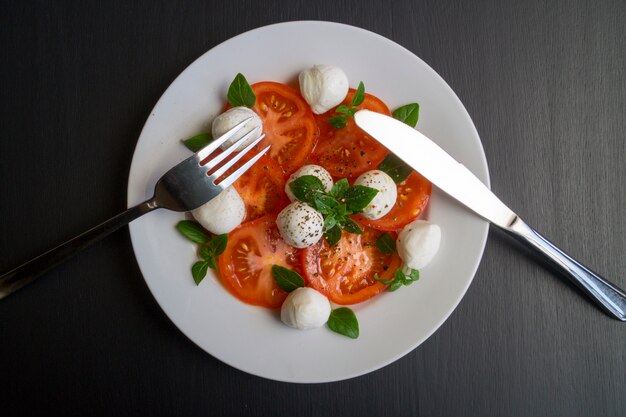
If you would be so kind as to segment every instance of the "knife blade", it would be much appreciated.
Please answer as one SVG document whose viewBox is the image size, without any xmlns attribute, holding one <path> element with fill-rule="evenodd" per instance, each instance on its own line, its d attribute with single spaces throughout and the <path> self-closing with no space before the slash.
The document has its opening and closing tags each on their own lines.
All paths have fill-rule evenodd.
<svg viewBox="0 0 626 417">
<path fill-rule="evenodd" d="M 482 217 L 530 247 L 582 290 L 610 316 L 622 321 L 626 321 L 626 293 L 622 290 L 568 255 L 551 242 L 525 223 L 518 215 L 509 208 L 467 168 L 457 161 L 429 138 L 402 122 L 385 115 L 366 110 L 360 110 L 354 116 L 356 124 L 363 130 L 443 191 Z"/>
</svg>

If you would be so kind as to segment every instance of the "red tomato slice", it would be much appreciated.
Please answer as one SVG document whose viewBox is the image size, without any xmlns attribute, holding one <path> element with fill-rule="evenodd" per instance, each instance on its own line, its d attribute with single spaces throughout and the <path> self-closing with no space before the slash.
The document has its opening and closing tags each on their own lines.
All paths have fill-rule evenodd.
<svg viewBox="0 0 626 417">
<path fill-rule="evenodd" d="M 352 118 L 348 117 L 346 127 L 338 129 L 331 126 L 327 120 L 337 114 L 333 110 L 315 117 L 320 133 L 319 139 L 310 161 L 326 168 L 333 177 L 344 178 L 353 178 L 369 170 L 376 168 L 389 152 L 386 148 L 358 127 Z M 361 109 L 366 109 L 384 114 L 391 115 L 387 106 L 379 99 L 371 94 L 366 93 L 363 103 L 356 108 Z M 355 92 L 354 88 L 350 90 L 343 104 L 349 104 Z"/>
<path fill-rule="evenodd" d="M 330 247 L 324 240 L 302 251 L 302 268 L 309 286 L 326 295 L 332 302 L 345 305 L 358 303 L 367 300 L 384 290 L 386 286 L 374 279 L 375 274 L 384 279 L 392 278 L 397 268 L 401 267 L 401 260 L 397 255 L 382 254 L 374 243 L 381 232 L 365 226 L 363 234 L 359 235 L 344 232 L 341 239 L 335 247 Z"/>
<path fill-rule="evenodd" d="M 314 116 L 309 106 L 296 90 L 284 84 L 273 82 L 261 82 L 251 85 L 257 98 L 253 109 L 263 121 L 263 131 L 267 137 L 257 146 L 261 149 L 271 144 L 272 148 L 268 151 L 270 157 L 275 160 L 285 173 L 290 174 L 302 166 L 309 156 L 315 146 L 318 134 Z"/>
<path fill-rule="evenodd" d="M 398 194 L 395 205 L 389 213 L 381 218 L 376 220 L 370 220 L 359 214 L 352 217 L 357 221 L 370 227 L 384 231 L 396 231 L 418 218 L 428 204 L 432 189 L 432 184 L 426 179 L 414 170 L 405 181 L 397 185 Z"/>
<path fill-rule="evenodd" d="M 291 269 L 300 272 L 299 250 L 288 245 L 282 240 L 275 224 L 276 215 L 268 215 L 243 224 L 228 234 L 228 243 L 225 252 L 218 257 L 218 266 L 220 279 L 224 286 L 235 296 L 246 303 L 272 308 L 279 308 L 288 294 L 278 287 L 271 273 L 271 265 L 280 265 Z"/>
<path fill-rule="evenodd" d="M 233 185 L 244 201 L 246 206 L 246 217 L 245 221 L 253 220 L 270 213 L 276 213 L 283 209 L 289 202 L 284 190 L 286 182 L 286 178 L 282 171 L 275 161 L 264 155 L 244 174 Z M 249 159 L 247 154 L 243 159 Z"/>
</svg>

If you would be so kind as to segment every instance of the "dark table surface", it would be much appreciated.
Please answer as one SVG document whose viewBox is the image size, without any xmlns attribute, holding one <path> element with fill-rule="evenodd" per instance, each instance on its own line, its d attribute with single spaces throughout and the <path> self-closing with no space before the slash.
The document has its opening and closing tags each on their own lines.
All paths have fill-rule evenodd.
<svg viewBox="0 0 626 417">
<path fill-rule="evenodd" d="M 626 4 L 622 1 L 394 1 L 392 6 L 372 1 L 330 2 L 294 0 L 279 2 L 29 2 L 0 2 L 0 37 L 3 55 L 0 77 L 2 139 L 0 143 L 0 271 L 4 271 L 124 209 L 127 179 L 135 142 L 150 111 L 166 87 L 194 59 L 217 44 L 245 30 L 280 21 L 310 19 L 338 21 L 366 28 L 400 43 L 430 64 L 455 90 L 475 122 L 489 162 L 493 189 L 526 219 L 562 247 L 622 287 L 626 287 Z M 0 405 L 2 415 L 317 415 L 434 416 L 626 416 L 626 324 L 608 318 L 569 285 L 525 256 L 492 231 L 477 276 L 458 308 L 433 336 L 407 356 L 374 373 L 338 383 L 311 385 L 284 384 L 245 374 L 218 361 L 194 345 L 166 318 L 146 287 L 135 260 L 126 229 L 95 246 L 17 294 L 0 302 Z"/>
</svg>

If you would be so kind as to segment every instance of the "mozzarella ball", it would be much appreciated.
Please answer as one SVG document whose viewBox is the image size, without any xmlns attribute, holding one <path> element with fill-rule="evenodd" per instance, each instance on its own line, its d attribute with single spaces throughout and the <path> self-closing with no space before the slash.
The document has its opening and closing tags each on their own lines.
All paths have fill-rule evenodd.
<svg viewBox="0 0 626 417">
<path fill-rule="evenodd" d="M 218 138 L 247 118 L 252 117 L 242 128 L 229 139 L 220 146 L 221 150 L 225 150 L 230 146 L 240 139 L 252 129 L 258 126 L 262 126 L 262 122 L 259 116 L 252 110 L 246 107 L 241 106 L 232 108 L 221 114 L 215 118 L 212 124 L 212 134 L 213 138 Z M 251 143 L 261 135 L 262 128 L 257 133 L 253 135 L 236 149 L 240 150 Z"/>
<path fill-rule="evenodd" d="M 326 296 L 311 288 L 307 287 L 302 287 L 296 289 L 289 294 L 283 303 L 281 309 L 281 320 L 287 325 L 294 328 L 302 330 L 307 330 L 323 326 L 327 322 L 331 312 L 331 306 L 329 301 Z"/>
<path fill-rule="evenodd" d="M 308 247 L 318 242 L 322 236 L 323 232 L 323 218 L 322 214 L 307 204 L 300 202 L 294 202 L 289 205 L 280 212 L 276 221 L 278 229 L 284 241 L 290 245 L 297 248 L 303 248 Z"/>
<path fill-rule="evenodd" d="M 230 232 L 242 222 L 246 214 L 245 204 L 238 192 L 231 186 L 223 191 L 211 200 L 198 208 L 191 211 L 193 216 L 205 229 L 214 234 L 221 234 Z"/>
<path fill-rule="evenodd" d="M 291 175 L 287 182 L 285 187 L 285 191 L 287 195 L 292 202 L 297 200 L 290 187 L 290 183 L 300 177 L 307 175 L 311 175 L 319 178 L 323 185 L 326 192 L 330 191 L 333 185 L 333 180 L 330 174 L 323 167 L 316 165 L 305 165 Z"/>
<path fill-rule="evenodd" d="M 311 107 L 313 113 L 318 114 L 324 113 L 341 103 L 347 95 L 349 87 L 347 76 L 340 68 L 328 65 L 314 65 L 313 67 L 305 70 L 300 73 L 299 78 L 300 90 L 302 95 Z"/>
<path fill-rule="evenodd" d="M 379 191 L 367 207 L 364 208 L 362 212 L 363 216 L 371 220 L 376 220 L 386 215 L 393 207 L 397 198 L 397 188 L 395 183 L 391 177 L 383 171 L 377 170 L 372 170 L 364 173 L 355 180 L 354 184 L 370 187 Z"/>
<path fill-rule="evenodd" d="M 398 237 L 396 243 L 397 250 L 399 255 L 407 267 L 413 269 L 420 269 L 429 264 L 439 250 L 441 238 L 441 230 L 439 226 L 423 220 L 416 220 L 403 228 Z"/>
</svg>

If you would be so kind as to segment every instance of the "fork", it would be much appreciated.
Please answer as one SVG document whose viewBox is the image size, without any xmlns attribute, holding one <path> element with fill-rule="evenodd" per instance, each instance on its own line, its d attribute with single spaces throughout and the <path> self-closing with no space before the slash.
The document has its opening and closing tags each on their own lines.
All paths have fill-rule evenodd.
<svg viewBox="0 0 626 417">
<path fill-rule="evenodd" d="M 260 126 L 252 129 L 231 145 L 226 150 L 203 163 L 216 149 L 243 129 L 251 117 L 244 120 L 205 147 L 167 171 L 157 182 L 153 197 L 127 210 L 49 251 L 0 276 L 0 299 L 4 298 L 68 259 L 80 251 L 88 247 L 141 216 L 156 209 L 163 208 L 179 212 L 189 211 L 199 207 L 214 198 L 244 174 L 271 146 L 266 147 L 218 183 L 217 182 L 229 169 L 260 142 L 264 138 L 262 134 L 221 166 L 218 165 L 254 135 L 260 132 Z M 218 168 L 209 175 L 210 171 L 218 166 Z"/>
</svg>

